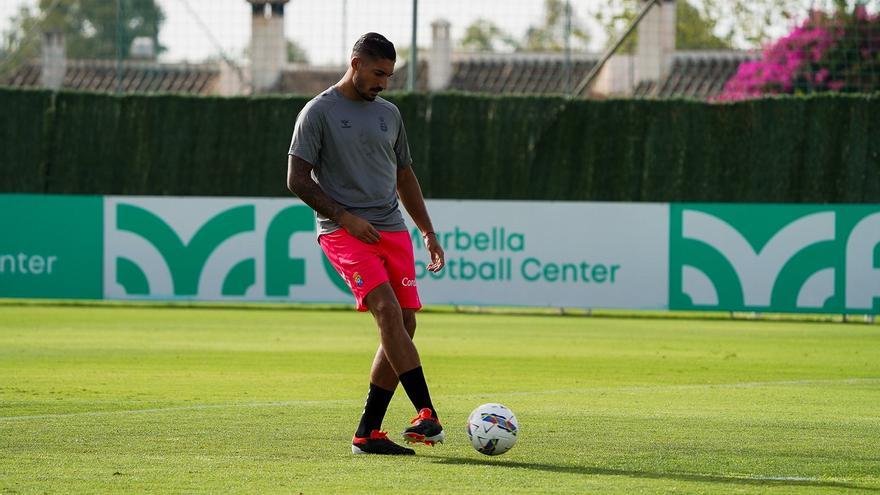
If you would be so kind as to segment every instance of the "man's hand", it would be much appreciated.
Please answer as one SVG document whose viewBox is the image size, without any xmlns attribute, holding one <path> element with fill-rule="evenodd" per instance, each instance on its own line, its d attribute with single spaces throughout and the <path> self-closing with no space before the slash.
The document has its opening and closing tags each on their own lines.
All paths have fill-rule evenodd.
<svg viewBox="0 0 880 495">
<path fill-rule="evenodd" d="M 343 212 L 337 220 L 337 223 L 350 234 L 365 243 L 377 243 L 380 239 L 380 234 L 369 222 L 362 218 L 348 212 Z"/>
<path fill-rule="evenodd" d="M 442 247 L 433 232 L 430 232 L 422 237 L 431 258 L 431 263 L 427 265 L 427 269 L 432 272 L 439 272 L 445 265 L 445 255 Z"/>
</svg>

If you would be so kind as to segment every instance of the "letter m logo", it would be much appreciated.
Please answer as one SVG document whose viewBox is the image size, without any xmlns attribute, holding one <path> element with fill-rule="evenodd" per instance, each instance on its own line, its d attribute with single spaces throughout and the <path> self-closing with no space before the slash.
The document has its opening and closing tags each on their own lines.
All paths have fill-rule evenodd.
<svg viewBox="0 0 880 495">
<path fill-rule="evenodd" d="M 843 271 L 843 260 L 836 253 L 836 213 L 834 209 L 817 205 L 673 204 L 671 208 L 670 237 L 670 309 L 779 312 L 832 311 L 842 306 L 837 279 Z"/>
<path fill-rule="evenodd" d="M 108 198 L 105 210 L 105 296 L 113 298 L 139 297 L 162 298 L 180 298 L 244 296 L 249 288 L 255 284 L 255 246 L 247 247 L 254 242 L 255 220 L 254 204 L 231 203 L 224 199 L 202 200 L 198 202 L 188 198 L 169 199 L 163 198 Z"/>
</svg>

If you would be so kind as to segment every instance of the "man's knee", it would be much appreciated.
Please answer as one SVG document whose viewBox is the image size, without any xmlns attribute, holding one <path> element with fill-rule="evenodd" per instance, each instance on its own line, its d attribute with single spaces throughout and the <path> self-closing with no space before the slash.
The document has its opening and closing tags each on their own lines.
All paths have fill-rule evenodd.
<svg viewBox="0 0 880 495">
<path fill-rule="evenodd" d="M 379 286 L 367 296 L 367 305 L 370 311 L 378 318 L 398 318 L 401 314 L 401 308 L 392 290 L 388 287 Z"/>
<path fill-rule="evenodd" d="M 404 327 L 411 338 L 413 337 L 417 327 L 416 321 L 415 312 L 412 310 L 403 309 L 403 315 Z"/>
<path fill-rule="evenodd" d="M 373 304 L 372 311 L 376 317 L 382 318 L 383 320 L 392 319 L 400 318 L 401 310 L 399 305 L 396 301 L 390 300 L 391 301 L 383 300 Z"/>
</svg>

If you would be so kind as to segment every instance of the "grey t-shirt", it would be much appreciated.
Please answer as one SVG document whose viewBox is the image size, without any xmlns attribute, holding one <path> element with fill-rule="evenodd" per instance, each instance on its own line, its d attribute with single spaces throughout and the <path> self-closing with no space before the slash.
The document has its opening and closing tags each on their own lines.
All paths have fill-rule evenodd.
<svg viewBox="0 0 880 495">
<path fill-rule="evenodd" d="M 308 102 L 297 117 L 289 153 L 313 165 L 312 175 L 324 192 L 350 212 L 367 220 L 379 230 L 402 231 L 407 230 L 398 207 L 397 187 L 397 169 L 413 165 L 402 119 L 398 107 L 378 96 L 373 102 L 350 100 L 333 86 Z M 317 212 L 318 235 L 332 232 L 341 228 L 334 222 Z"/>
</svg>

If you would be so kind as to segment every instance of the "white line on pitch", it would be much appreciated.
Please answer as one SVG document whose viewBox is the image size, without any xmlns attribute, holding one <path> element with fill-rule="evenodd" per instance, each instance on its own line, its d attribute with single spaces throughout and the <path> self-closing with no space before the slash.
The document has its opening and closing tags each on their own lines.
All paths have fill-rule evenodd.
<svg viewBox="0 0 880 495">
<path fill-rule="evenodd" d="M 633 392 L 671 390 L 752 388 L 782 386 L 825 385 L 854 385 L 880 383 L 880 378 L 852 378 L 848 379 L 827 379 L 730 383 L 708 384 L 691 384 L 648 386 L 596 387 L 573 388 L 539 391 L 503 392 L 480 394 L 463 394 L 441 395 L 436 397 L 462 399 L 462 398 L 523 396 L 536 395 L 554 395 L 583 392 Z M 277 407 L 359 403 L 363 401 L 363 398 L 351 399 L 305 400 L 297 400 L 262 402 L 246 402 L 219 404 L 199 404 L 199 405 L 105 411 L 92 411 L 65 413 L 0 417 L 0 422 L 20 421 L 78 417 L 159 413 L 183 411 L 194 411 L 215 409 Z"/>
<path fill-rule="evenodd" d="M 671 390 L 706 389 L 756 388 L 782 386 L 829 385 L 852 385 L 880 383 L 880 377 L 869 377 L 867 378 L 830 379 L 802 380 L 740 382 L 734 383 L 716 383 L 665 385 L 640 385 L 613 387 L 589 387 L 530 392 L 515 392 L 504 395 L 532 395 L 555 394 L 585 391 L 637 392 L 662 390 L 666 389 Z"/>
<path fill-rule="evenodd" d="M 5 421 L 45 419 L 97 416 L 139 414 L 158 413 L 182 411 L 193 411 L 215 409 L 240 408 L 279 407 L 298 405 L 324 405 L 337 403 L 342 404 L 362 401 L 362 399 L 333 399 L 331 400 L 299 400 L 264 402 L 249 402 L 218 404 L 203 404 L 188 406 L 173 406 L 169 407 L 104 411 L 91 411 L 67 413 L 35 415 L 0 417 L 0 422 Z"/>
<path fill-rule="evenodd" d="M 826 481 L 819 478 L 809 477 L 783 476 L 757 476 L 752 476 L 736 477 L 741 479 L 763 481 L 784 481 L 805 482 Z"/>
</svg>

